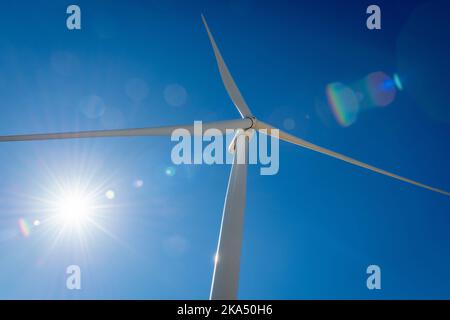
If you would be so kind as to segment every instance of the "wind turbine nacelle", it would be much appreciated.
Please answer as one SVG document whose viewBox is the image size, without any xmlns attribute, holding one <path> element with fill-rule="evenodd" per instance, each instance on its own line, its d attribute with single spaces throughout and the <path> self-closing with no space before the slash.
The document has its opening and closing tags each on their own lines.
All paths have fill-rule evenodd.
<svg viewBox="0 0 450 320">
<path fill-rule="evenodd" d="M 248 139 L 249 142 L 253 137 L 255 133 L 255 130 L 248 129 L 246 130 L 241 129 L 237 129 L 235 135 L 232 140 L 228 147 L 228 151 L 233 154 L 236 152 L 236 147 L 239 135 L 240 136 L 246 136 Z"/>
</svg>

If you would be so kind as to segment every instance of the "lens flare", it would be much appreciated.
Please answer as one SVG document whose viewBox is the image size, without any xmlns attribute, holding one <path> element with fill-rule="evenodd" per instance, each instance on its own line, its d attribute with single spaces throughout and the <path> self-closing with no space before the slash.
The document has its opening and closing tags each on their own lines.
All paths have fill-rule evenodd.
<svg viewBox="0 0 450 320">
<path fill-rule="evenodd" d="M 448 100 L 450 69 L 448 44 L 450 37 L 450 25 L 448 16 L 449 0 L 435 0 L 433 1 L 425 1 L 414 8 L 398 33 L 396 49 L 398 74 L 402 77 L 404 90 L 414 102 L 414 107 L 420 108 L 431 120 L 439 123 L 450 124 L 450 109 Z"/>
<path fill-rule="evenodd" d="M 365 84 L 367 93 L 372 105 L 384 107 L 390 104 L 394 101 L 396 94 L 396 88 L 395 81 L 393 80 L 383 72 L 375 72 L 368 75 L 365 80 Z"/>
<path fill-rule="evenodd" d="M 186 103 L 187 97 L 187 93 L 186 89 L 182 86 L 178 84 L 171 84 L 166 87 L 164 91 L 164 97 L 167 103 L 171 106 L 178 107 L 182 106 Z"/>
<path fill-rule="evenodd" d="M 284 119 L 283 123 L 283 127 L 287 130 L 293 130 L 295 128 L 296 124 L 294 119 L 290 118 L 285 118 L 287 119 Z"/>
<path fill-rule="evenodd" d="M 402 90 L 403 86 L 398 75 L 394 74 L 392 78 L 382 71 L 370 73 L 370 74 L 348 85 L 338 82 L 330 83 L 326 88 L 326 94 L 329 106 L 336 121 L 343 127 L 347 127 L 354 123 L 357 119 L 358 114 L 366 110 L 381 107 L 386 107 L 394 101 L 398 90 Z"/>
<path fill-rule="evenodd" d="M 106 191 L 105 195 L 107 199 L 111 200 L 115 198 L 115 192 L 113 190 L 110 190 Z"/>
<path fill-rule="evenodd" d="M 166 167 L 165 174 L 170 177 L 171 177 L 175 175 L 176 171 L 174 167 L 168 167 L 167 169 Z"/>
<path fill-rule="evenodd" d="M 328 102 L 333 112 L 335 118 L 340 125 L 345 127 L 349 126 L 356 121 L 357 116 L 359 108 L 359 104 L 358 99 L 356 95 L 352 89 L 339 82 L 329 84 L 326 88 L 326 91 Z"/>
<path fill-rule="evenodd" d="M 28 222 L 23 218 L 20 218 L 18 221 L 19 227 L 21 234 L 25 237 L 29 237 L 30 233 L 30 226 Z"/>
<path fill-rule="evenodd" d="M 144 185 L 144 181 L 142 179 L 139 179 L 135 180 L 133 184 L 135 188 L 139 188 L 138 189 L 143 187 Z"/>
<path fill-rule="evenodd" d="M 394 74 L 393 79 L 396 86 L 399 91 L 402 91 L 403 89 L 403 84 L 398 74 Z"/>
</svg>

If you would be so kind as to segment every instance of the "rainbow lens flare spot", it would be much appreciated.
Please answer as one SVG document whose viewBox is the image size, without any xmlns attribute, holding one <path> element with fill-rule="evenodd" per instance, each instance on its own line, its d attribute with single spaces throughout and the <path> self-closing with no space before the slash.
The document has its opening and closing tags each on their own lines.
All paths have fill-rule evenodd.
<svg viewBox="0 0 450 320">
<path fill-rule="evenodd" d="M 358 98 L 354 91 L 350 88 L 339 82 L 335 82 L 328 85 L 327 84 L 326 91 L 328 103 L 331 109 L 336 120 L 341 126 L 348 127 L 356 121 L 359 108 L 359 103 Z"/>
<path fill-rule="evenodd" d="M 28 222 L 23 218 L 20 218 L 18 222 L 20 231 L 23 236 L 25 237 L 29 237 L 30 233 L 30 226 Z"/>
</svg>

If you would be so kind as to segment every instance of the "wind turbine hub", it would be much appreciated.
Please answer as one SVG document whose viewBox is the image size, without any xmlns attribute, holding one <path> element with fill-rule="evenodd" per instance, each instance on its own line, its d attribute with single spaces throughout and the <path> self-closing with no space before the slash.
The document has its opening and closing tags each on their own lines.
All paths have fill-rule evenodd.
<svg viewBox="0 0 450 320">
<path fill-rule="evenodd" d="M 229 146 L 228 147 L 228 151 L 233 154 L 236 153 L 236 149 L 237 147 L 238 141 L 242 141 L 242 143 L 244 142 L 243 138 L 247 138 L 250 142 L 253 137 L 256 131 L 252 129 L 254 125 L 254 122 L 251 127 L 246 129 L 237 129 L 233 138 Z"/>
<path fill-rule="evenodd" d="M 252 123 L 250 127 L 245 130 L 247 130 L 253 128 L 255 128 L 256 124 L 256 120 L 257 121 L 255 116 L 248 116 L 245 118 L 251 120 Z"/>
</svg>

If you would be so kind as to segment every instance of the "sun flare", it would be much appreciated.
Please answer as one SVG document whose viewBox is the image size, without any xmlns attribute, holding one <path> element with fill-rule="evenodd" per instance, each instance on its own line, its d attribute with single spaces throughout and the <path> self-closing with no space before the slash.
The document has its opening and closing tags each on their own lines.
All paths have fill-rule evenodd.
<svg viewBox="0 0 450 320">
<path fill-rule="evenodd" d="M 83 224 L 89 220 L 93 213 L 93 205 L 90 199 L 87 195 L 81 193 L 75 192 L 77 193 L 70 193 L 62 196 L 60 200 L 56 204 L 56 210 L 55 210 L 59 220 L 65 225 L 79 225 Z"/>
</svg>

